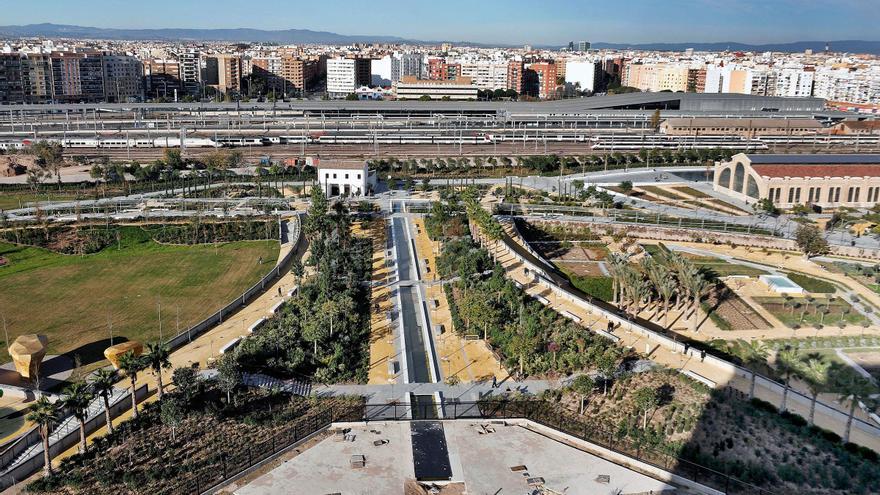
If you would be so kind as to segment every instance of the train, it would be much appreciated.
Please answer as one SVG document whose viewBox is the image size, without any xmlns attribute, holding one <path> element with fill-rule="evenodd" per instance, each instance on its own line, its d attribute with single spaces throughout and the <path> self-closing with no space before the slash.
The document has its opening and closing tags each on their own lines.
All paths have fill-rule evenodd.
<svg viewBox="0 0 880 495">
<path fill-rule="evenodd" d="M 696 136 L 673 136 L 648 133 L 578 132 L 572 130 L 516 131 L 501 129 L 491 132 L 438 132 L 432 129 L 400 129 L 390 133 L 313 131 L 309 133 L 267 136 L 263 135 L 235 135 L 207 137 L 170 137 L 122 137 L 117 135 L 107 136 L 49 138 L 44 141 L 59 143 L 65 148 L 76 149 L 179 148 L 232 148 L 280 145 L 488 145 L 503 143 L 583 143 L 585 147 L 598 151 L 636 151 L 642 149 L 703 149 L 718 148 L 727 149 L 766 150 L 773 146 L 795 145 L 824 147 L 861 145 L 870 146 L 880 144 L 880 135 L 859 136 L 828 135 L 806 136 L 760 136 L 750 139 L 739 136 L 712 135 Z M 16 150 L 25 148 L 40 140 L 8 138 L 0 141 L 0 150 Z"/>
</svg>

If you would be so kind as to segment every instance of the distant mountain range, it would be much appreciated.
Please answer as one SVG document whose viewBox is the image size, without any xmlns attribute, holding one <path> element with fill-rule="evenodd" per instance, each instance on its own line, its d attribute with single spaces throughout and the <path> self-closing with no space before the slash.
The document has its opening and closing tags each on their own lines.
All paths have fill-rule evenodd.
<svg viewBox="0 0 880 495">
<path fill-rule="evenodd" d="M 683 51 L 691 47 L 696 51 L 738 51 L 763 52 L 767 51 L 782 52 L 801 52 L 810 49 L 817 53 L 823 51 L 827 43 L 831 51 L 838 52 L 880 54 L 880 41 L 848 40 L 840 40 L 836 41 L 800 41 L 784 43 L 758 44 L 750 44 L 734 42 L 688 43 L 649 43 L 645 44 L 593 43 L 592 47 L 596 49 L 623 49 L 669 51 Z"/>
<path fill-rule="evenodd" d="M 181 29 L 173 28 L 151 29 L 125 29 L 89 27 L 45 23 L 25 25 L 0 26 L 0 37 L 31 37 L 130 40 L 172 40 L 250 42 L 292 44 L 338 44 L 373 43 L 439 44 L 439 41 L 412 40 L 394 36 L 350 35 L 304 29 L 266 30 L 245 28 L 227 29 Z M 802 52 L 808 48 L 816 52 L 824 50 L 826 41 L 799 41 L 787 43 L 755 44 L 732 42 L 645 43 L 641 44 L 609 43 L 597 42 L 592 45 L 595 49 L 626 49 L 672 51 L 682 51 L 689 48 L 699 51 L 757 51 Z M 880 54 L 880 41 L 841 40 L 828 42 L 832 51 L 841 52 Z M 513 46 L 501 44 L 493 45 L 461 41 L 451 41 L 455 44 L 475 46 Z M 535 45 L 547 48 L 559 48 L 551 45 Z"/>
</svg>

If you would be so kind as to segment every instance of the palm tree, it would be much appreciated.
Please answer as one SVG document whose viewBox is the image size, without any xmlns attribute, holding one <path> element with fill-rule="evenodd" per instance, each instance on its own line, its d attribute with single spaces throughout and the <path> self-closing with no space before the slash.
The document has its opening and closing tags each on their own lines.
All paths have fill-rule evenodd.
<svg viewBox="0 0 880 495">
<path fill-rule="evenodd" d="M 90 389 L 89 384 L 83 381 L 77 381 L 66 387 L 62 393 L 64 397 L 60 400 L 64 407 L 69 408 L 74 416 L 80 422 L 80 452 L 86 452 L 87 448 L 85 425 L 86 420 L 88 416 L 88 408 L 94 396 Z"/>
<path fill-rule="evenodd" d="M 835 385 L 839 392 L 839 397 L 842 401 L 846 400 L 850 401 L 850 407 L 843 440 L 844 444 L 849 442 L 855 408 L 860 401 L 866 398 L 871 394 L 872 390 L 871 384 L 863 377 L 847 370 L 845 373 L 839 373 L 835 381 Z"/>
<path fill-rule="evenodd" d="M 146 364 L 143 359 L 132 352 L 129 352 L 122 355 L 119 360 L 119 369 L 129 378 L 131 385 L 131 391 L 132 413 L 134 418 L 138 417 L 136 393 L 135 394 L 136 388 L 137 374 L 146 368 Z"/>
<path fill-rule="evenodd" d="M 113 391 L 117 377 L 115 371 L 109 368 L 101 368 L 94 373 L 94 380 L 91 382 L 92 392 L 103 398 L 106 424 L 109 433 L 113 433 L 113 427 L 111 419 L 109 399 Z"/>
<path fill-rule="evenodd" d="M 171 363 L 169 359 L 169 350 L 167 344 L 160 342 L 148 343 L 147 346 L 149 352 L 145 358 L 146 364 L 150 367 L 157 378 L 158 386 L 158 399 L 161 401 L 163 397 L 163 391 L 162 370 L 167 369 L 171 367 Z"/>
<path fill-rule="evenodd" d="M 785 412 L 787 408 L 787 397 L 790 387 L 790 378 L 797 373 L 796 363 L 797 359 L 797 355 L 795 351 L 787 347 L 778 353 L 776 361 L 776 367 L 778 372 L 782 375 L 784 383 L 784 388 L 782 400 L 780 408 L 780 412 Z"/>
<path fill-rule="evenodd" d="M 740 338 L 739 343 L 743 353 L 743 360 L 751 368 L 751 378 L 749 394 L 749 399 L 754 398 L 754 394 L 757 374 L 753 366 L 760 364 L 765 365 L 769 354 L 768 346 L 762 341 L 758 340 L 746 341 Z"/>
<path fill-rule="evenodd" d="M 811 405 L 808 422 L 811 427 L 814 423 L 814 416 L 817 399 L 818 394 L 827 388 L 828 372 L 830 368 L 830 364 L 824 358 L 824 356 L 818 353 L 810 353 L 802 358 L 799 375 L 806 383 L 811 395 Z"/>
<path fill-rule="evenodd" d="M 693 314 L 692 331 L 696 332 L 698 327 L 699 319 L 699 311 L 702 298 L 706 295 L 711 285 L 702 273 L 694 270 L 689 273 L 687 277 L 682 280 L 684 287 L 687 291 L 691 299 L 693 308 Z"/>
<path fill-rule="evenodd" d="M 56 405 L 51 402 L 45 395 L 41 395 L 39 399 L 33 403 L 28 408 L 28 412 L 26 419 L 38 425 L 40 430 L 44 451 L 44 472 L 48 475 L 52 475 L 52 470 L 49 443 L 50 426 L 57 420 L 58 411 Z"/>
</svg>

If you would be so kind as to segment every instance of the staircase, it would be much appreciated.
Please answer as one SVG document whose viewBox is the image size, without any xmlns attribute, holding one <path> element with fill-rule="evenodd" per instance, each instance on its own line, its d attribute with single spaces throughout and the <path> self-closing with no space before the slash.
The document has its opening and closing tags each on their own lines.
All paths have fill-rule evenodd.
<svg viewBox="0 0 880 495">
<path fill-rule="evenodd" d="M 50 448 L 64 438 L 70 434 L 78 431 L 80 425 L 78 420 L 72 415 L 67 417 L 52 430 L 49 439 Z M 21 464 L 43 453 L 43 442 L 40 440 L 17 456 L 12 462 L 7 465 L 2 467 L 2 474 L 5 474 Z M 87 410 L 86 422 L 104 413 L 103 397 L 97 396 L 90 404 Z M 130 391 L 127 389 L 122 389 L 114 388 L 109 400 L 111 407 L 121 400 L 130 399 Z"/>
<path fill-rule="evenodd" d="M 255 374 L 245 373 L 242 378 L 242 383 L 247 386 L 269 389 L 275 389 L 295 395 L 306 396 L 310 394 L 311 390 L 311 383 L 291 379 L 289 380 L 282 380 L 261 374 Z"/>
</svg>

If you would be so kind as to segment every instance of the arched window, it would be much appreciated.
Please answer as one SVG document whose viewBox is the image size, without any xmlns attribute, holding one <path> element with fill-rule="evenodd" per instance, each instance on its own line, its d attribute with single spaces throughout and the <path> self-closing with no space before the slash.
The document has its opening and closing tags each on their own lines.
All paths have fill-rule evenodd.
<svg viewBox="0 0 880 495">
<path fill-rule="evenodd" d="M 730 189 L 739 192 L 743 192 L 743 186 L 745 175 L 745 169 L 742 163 L 737 162 L 735 166 L 732 185 L 731 185 Z"/>
<path fill-rule="evenodd" d="M 751 198 L 758 199 L 758 187 L 757 183 L 753 177 L 750 174 L 747 178 L 747 188 L 745 194 Z"/>
<path fill-rule="evenodd" d="M 721 187 L 729 188 L 731 184 L 730 183 L 731 175 L 730 168 L 726 168 L 722 170 L 719 178 L 719 182 L 718 182 Z"/>
</svg>

